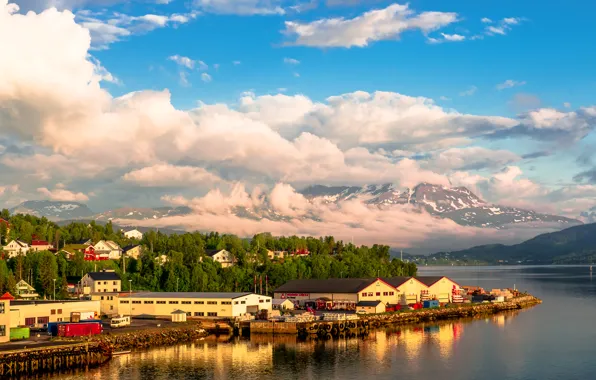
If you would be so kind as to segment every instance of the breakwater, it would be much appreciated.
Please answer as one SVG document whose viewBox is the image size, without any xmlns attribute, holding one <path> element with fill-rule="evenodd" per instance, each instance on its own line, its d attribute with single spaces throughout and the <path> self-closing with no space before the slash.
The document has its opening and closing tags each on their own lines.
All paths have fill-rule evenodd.
<svg viewBox="0 0 596 380">
<path fill-rule="evenodd" d="M 78 369 L 86 369 L 102 365 L 111 358 L 111 351 L 103 344 L 99 342 L 85 343 L 35 348 L 11 351 L 5 351 L 0 353 L 0 378 L 19 377 L 33 375 L 37 373 L 52 373 Z"/>
</svg>

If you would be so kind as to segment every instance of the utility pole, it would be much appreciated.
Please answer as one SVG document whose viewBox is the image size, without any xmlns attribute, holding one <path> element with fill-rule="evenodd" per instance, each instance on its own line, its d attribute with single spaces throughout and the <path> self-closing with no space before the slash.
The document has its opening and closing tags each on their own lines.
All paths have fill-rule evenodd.
<svg viewBox="0 0 596 380">
<path fill-rule="evenodd" d="M 402 249 L 400 255 L 400 259 L 403 263 L 403 250 Z"/>
<path fill-rule="evenodd" d="M 123 269 L 123 273 L 126 274 L 126 270 L 125 257 L 126 256 L 124 252 L 122 253 L 122 257 L 123 265 L 122 263 Z"/>
<path fill-rule="evenodd" d="M 53 298 L 55 302 L 56 298 L 56 279 L 53 279 L 53 288 L 54 286 L 53 293 L 54 293 Z"/>
<path fill-rule="evenodd" d="M 132 323 L 132 281 L 133 280 L 129 279 L 129 313 L 131 321 Z"/>
</svg>

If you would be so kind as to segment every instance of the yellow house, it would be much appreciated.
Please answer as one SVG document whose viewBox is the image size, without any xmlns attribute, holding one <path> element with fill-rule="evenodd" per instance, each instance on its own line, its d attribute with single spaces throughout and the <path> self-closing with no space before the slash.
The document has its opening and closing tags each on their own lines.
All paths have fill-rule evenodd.
<svg viewBox="0 0 596 380">
<path fill-rule="evenodd" d="M 129 257 L 131 257 L 138 260 L 142 253 L 142 246 L 137 244 L 136 245 L 132 245 L 124 247 L 123 250 L 123 254 Z"/>
<path fill-rule="evenodd" d="M 118 274 L 112 270 L 104 270 L 100 272 L 89 272 L 80 280 L 85 294 L 98 293 L 112 293 L 121 291 L 121 280 Z"/>
<path fill-rule="evenodd" d="M 404 305 L 420 302 L 422 293 L 428 290 L 428 286 L 419 280 L 413 277 L 397 277 L 395 281 L 392 281 L 392 283 L 396 288 L 399 293 L 399 304 Z"/>
<path fill-rule="evenodd" d="M 436 299 L 440 302 L 445 303 L 452 302 L 454 290 L 459 293 L 461 286 L 457 283 L 445 276 L 417 276 L 415 278 L 426 285 L 428 289 L 428 294 L 430 297 L 430 299 Z"/>
<path fill-rule="evenodd" d="M 399 302 L 399 296 L 398 292 L 392 284 L 386 281 L 387 279 L 375 279 L 372 283 L 363 289 L 359 293 L 358 300 L 359 302 L 366 301 L 381 301 L 385 305 L 389 304 L 394 305 Z"/>
<path fill-rule="evenodd" d="M 11 322 L 10 303 L 13 298 L 9 293 L 7 293 L 0 297 L 0 343 L 5 343 L 10 341 L 10 333 Z"/>
</svg>

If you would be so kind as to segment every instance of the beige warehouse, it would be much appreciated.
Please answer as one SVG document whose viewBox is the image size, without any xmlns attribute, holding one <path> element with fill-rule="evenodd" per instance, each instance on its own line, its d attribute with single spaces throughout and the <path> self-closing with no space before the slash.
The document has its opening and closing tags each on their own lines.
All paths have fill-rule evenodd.
<svg viewBox="0 0 596 380">
<path fill-rule="evenodd" d="M 70 322 L 71 313 L 76 312 L 92 312 L 97 319 L 100 314 L 100 301 L 25 301 L 17 300 L 10 302 L 10 309 L 11 327 L 32 327 L 41 328 L 52 322 Z"/>
<path fill-rule="evenodd" d="M 247 313 L 255 313 L 263 309 L 272 310 L 272 297 L 250 293 L 212 293 L 190 292 L 148 292 L 140 293 L 126 294 L 120 294 L 119 309 L 120 314 L 126 315 L 130 314 L 134 317 L 145 316 L 171 317 L 172 313 L 178 310 L 184 311 L 188 317 L 232 318 L 241 316 Z"/>
</svg>

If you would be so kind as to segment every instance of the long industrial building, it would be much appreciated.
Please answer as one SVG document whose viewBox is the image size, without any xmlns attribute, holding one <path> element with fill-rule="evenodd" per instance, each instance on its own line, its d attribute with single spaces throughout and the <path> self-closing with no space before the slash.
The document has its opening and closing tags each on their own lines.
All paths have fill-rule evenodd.
<svg viewBox="0 0 596 380">
<path fill-rule="evenodd" d="M 359 302 L 380 301 L 387 305 L 405 305 L 415 303 L 427 299 L 437 299 L 441 302 L 451 302 L 454 294 L 458 294 L 460 290 L 460 285 L 444 276 L 430 277 L 422 276 L 406 277 L 348 279 L 313 279 L 293 280 L 276 289 L 274 293 L 274 299 L 289 299 L 301 304 L 322 308 L 336 307 L 350 309 L 354 309 Z"/>
<path fill-rule="evenodd" d="M 94 318 L 100 317 L 100 302 L 96 301 L 45 301 L 37 300 L 35 301 L 11 300 L 9 305 L 10 309 L 10 327 L 25 327 L 42 328 L 51 322 L 70 322 L 72 313 L 93 313 Z"/>
<path fill-rule="evenodd" d="M 255 313 L 263 309 L 272 310 L 272 297 L 250 293 L 169 292 L 140 292 L 130 294 L 120 293 L 119 299 L 118 313 L 135 317 L 145 316 L 164 317 L 169 317 L 176 311 L 184 311 L 190 318 L 229 318 L 241 316 L 247 313 Z"/>
</svg>

